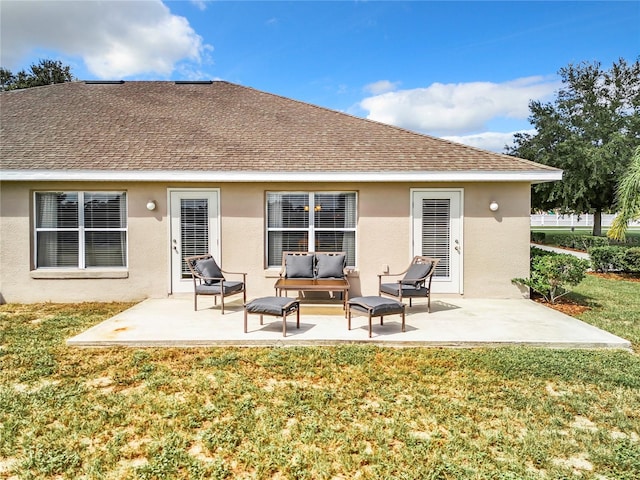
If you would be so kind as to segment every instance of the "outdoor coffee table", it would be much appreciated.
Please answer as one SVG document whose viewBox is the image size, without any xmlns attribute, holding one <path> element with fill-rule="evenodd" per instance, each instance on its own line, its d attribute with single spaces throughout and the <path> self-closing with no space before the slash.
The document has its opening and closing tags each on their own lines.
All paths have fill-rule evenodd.
<svg viewBox="0 0 640 480">
<path fill-rule="evenodd" d="M 282 292 L 286 292 L 291 291 L 320 291 L 333 292 L 338 291 L 342 292 L 343 302 L 343 307 L 346 316 L 348 298 L 348 294 L 350 286 L 347 279 L 329 279 L 323 278 L 319 279 L 297 278 L 279 278 L 275 284 L 276 296 L 282 296 Z"/>
</svg>

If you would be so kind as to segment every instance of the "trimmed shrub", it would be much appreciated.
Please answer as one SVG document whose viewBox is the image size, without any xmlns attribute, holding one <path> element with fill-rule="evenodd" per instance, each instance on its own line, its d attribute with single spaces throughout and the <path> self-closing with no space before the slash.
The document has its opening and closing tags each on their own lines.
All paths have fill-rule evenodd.
<svg viewBox="0 0 640 480">
<path fill-rule="evenodd" d="M 531 242 L 536 243 L 544 244 L 545 243 L 546 233 L 544 232 L 540 232 L 532 231 L 530 235 L 530 238 Z"/>
<path fill-rule="evenodd" d="M 623 271 L 630 273 L 640 273 L 640 247 L 632 247 L 626 249 L 623 260 Z"/>
<path fill-rule="evenodd" d="M 567 234 L 558 234 L 548 235 L 546 243 L 562 247 L 585 251 L 593 247 L 610 245 L 608 238 L 589 235 L 580 235 L 565 233 Z"/>
<path fill-rule="evenodd" d="M 590 248 L 588 252 L 590 257 L 593 270 L 605 273 L 615 271 L 623 271 L 623 261 L 626 248 L 619 246 L 603 246 L 601 247 Z"/>
<path fill-rule="evenodd" d="M 553 304 L 559 298 L 570 292 L 569 287 L 579 284 L 585 276 L 586 272 L 589 267 L 589 261 L 581 259 L 569 254 L 556 254 L 552 252 L 547 252 L 540 249 L 532 248 L 530 278 L 513 278 L 511 283 L 527 286 L 532 290 L 543 296 L 546 301 Z"/>
</svg>

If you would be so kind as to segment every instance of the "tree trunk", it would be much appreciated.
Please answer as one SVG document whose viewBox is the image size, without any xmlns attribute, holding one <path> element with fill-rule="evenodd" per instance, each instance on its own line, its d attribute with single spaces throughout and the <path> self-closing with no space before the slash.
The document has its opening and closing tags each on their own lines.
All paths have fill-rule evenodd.
<svg viewBox="0 0 640 480">
<path fill-rule="evenodd" d="M 593 232 L 592 231 L 593 236 L 601 236 L 602 234 L 602 213 L 601 211 L 597 211 L 594 213 L 594 217 Z"/>
</svg>

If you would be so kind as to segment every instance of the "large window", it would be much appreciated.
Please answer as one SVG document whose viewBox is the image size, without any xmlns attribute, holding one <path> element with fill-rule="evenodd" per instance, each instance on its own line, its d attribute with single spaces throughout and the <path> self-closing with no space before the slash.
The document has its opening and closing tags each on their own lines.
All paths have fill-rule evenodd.
<svg viewBox="0 0 640 480">
<path fill-rule="evenodd" d="M 267 192 L 267 262 L 269 267 L 279 267 L 282 262 L 282 251 L 322 251 L 327 252 L 346 251 L 348 266 L 355 267 L 356 221 L 356 192 L 334 193 L 293 193 Z"/>
<path fill-rule="evenodd" d="M 36 268 L 64 268 L 127 267 L 127 216 L 126 193 L 122 192 L 35 192 L 35 226 Z"/>
</svg>

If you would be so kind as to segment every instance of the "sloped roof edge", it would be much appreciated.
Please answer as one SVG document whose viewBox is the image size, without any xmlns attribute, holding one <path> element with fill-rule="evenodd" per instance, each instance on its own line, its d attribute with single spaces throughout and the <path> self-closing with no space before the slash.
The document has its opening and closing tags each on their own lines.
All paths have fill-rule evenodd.
<svg viewBox="0 0 640 480">
<path fill-rule="evenodd" d="M 412 177 L 434 172 L 450 173 L 454 176 L 482 171 L 503 177 L 502 171 L 525 176 L 532 171 L 554 171 L 553 167 L 431 136 L 245 86 L 218 81 L 205 85 L 176 84 L 172 82 L 136 81 L 113 85 L 96 85 L 74 82 L 1 93 L 2 106 L 0 170 L 51 170 L 155 172 L 164 171 L 200 172 L 213 170 L 229 172 L 232 176 L 252 173 L 259 176 L 267 172 L 279 177 L 284 173 L 295 176 L 301 171 L 308 174 L 349 176 L 356 173 L 375 176 L 384 172 L 401 172 Z"/>
<path fill-rule="evenodd" d="M 527 182 L 535 183 L 562 180 L 562 170 L 555 170 L 507 171 L 438 171 L 390 172 L 287 172 L 195 171 L 152 170 L 144 171 L 68 170 L 0 170 L 0 180 L 5 181 L 90 181 L 105 182 L 110 181 L 133 182 L 216 182 L 224 183 L 257 182 L 335 182 L 339 183 L 354 182 L 383 183 L 416 182 Z"/>
</svg>

